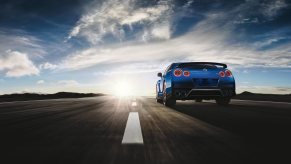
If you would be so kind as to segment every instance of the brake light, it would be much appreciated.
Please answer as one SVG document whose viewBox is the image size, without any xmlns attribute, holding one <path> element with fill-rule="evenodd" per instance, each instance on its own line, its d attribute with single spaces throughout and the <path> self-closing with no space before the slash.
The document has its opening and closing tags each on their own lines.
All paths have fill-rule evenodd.
<svg viewBox="0 0 291 164">
<path fill-rule="evenodd" d="M 225 73 L 227 77 L 231 77 L 232 75 L 231 71 L 230 70 L 226 70 Z"/>
<path fill-rule="evenodd" d="M 225 77 L 225 72 L 221 71 L 219 73 L 220 77 Z"/>
<path fill-rule="evenodd" d="M 176 77 L 180 77 L 182 74 L 182 70 L 178 69 L 176 69 L 175 71 L 174 69 L 174 74 Z"/>
<path fill-rule="evenodd" d="M 189 77 L 190 76 L 190 72 L 188 71 L 183 71 L 183 75 L 186 77 Z"/>
</svg>

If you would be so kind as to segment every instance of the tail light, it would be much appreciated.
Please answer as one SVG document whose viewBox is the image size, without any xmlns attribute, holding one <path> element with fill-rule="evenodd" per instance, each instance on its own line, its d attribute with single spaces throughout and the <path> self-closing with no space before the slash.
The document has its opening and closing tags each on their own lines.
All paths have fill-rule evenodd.
<svg viewBox="0 0 291 164">
<path fill-rule="evenodd" d="M 219 73 L 220 77 L 225 77 L 225 72 L 221 71 Z"/>
<path fill-rule="evenodd" d="M 185 77 L 189 77 L 190 76 L 190 72 L 188 71 L 184 71 L 183 74 Z"/>
<path fill-rule="evenodd" d="M 226 69 L 225 74 L 227 77 L 231 77 L 232 75 L 231 71 L 229 70 L 227 70 Z"/>
<path fill-rule="evenodd" d="M 180 77 L 182 74 L 182 70 L 178 69 L 176 69 L 175 71 L 174 69 L 174 74 L 176 77 Z"/>
</svg>

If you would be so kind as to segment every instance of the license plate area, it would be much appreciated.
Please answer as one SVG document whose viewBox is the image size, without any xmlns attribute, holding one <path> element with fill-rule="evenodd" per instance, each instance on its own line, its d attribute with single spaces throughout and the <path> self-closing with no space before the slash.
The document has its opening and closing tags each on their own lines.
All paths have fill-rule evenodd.
<svg viewBox="0 0 291 164">
<path fill-rule="evenodd" d="M 218 86 L 218 79 L 216 78 L 193 78 L 193 83 L 195 87 L 213 87 Z"/>
</svg>

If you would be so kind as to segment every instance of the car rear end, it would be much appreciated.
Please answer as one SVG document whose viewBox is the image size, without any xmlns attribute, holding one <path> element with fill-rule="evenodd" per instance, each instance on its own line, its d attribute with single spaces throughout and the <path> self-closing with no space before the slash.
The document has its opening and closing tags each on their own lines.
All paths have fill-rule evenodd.
<svg viewBox="0 0 291 164">
<path fill-rule="evenodd" d="M 234 78 L 232 74 L 225 64 L 218 63 L 200 62 L 194 63 L 178 63 L 173 67 L 172 72 L 173 72 L 172 77 L 172 96 L 177 100 L 190 100 L 213 99 L 226 98 L 230 98 L 235 95 L 235 82 Z"/>
</svg>

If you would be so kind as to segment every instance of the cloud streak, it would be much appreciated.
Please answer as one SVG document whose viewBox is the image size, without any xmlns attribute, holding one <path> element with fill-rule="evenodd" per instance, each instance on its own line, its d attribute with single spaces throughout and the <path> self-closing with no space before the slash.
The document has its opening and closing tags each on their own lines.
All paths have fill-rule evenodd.
<svg viewBox="0 0 291 164">
<path fill-rule="evenodd" d="M 80 84 L 76 81 L 74 80 L 61 80 L 57 82 L 58 85 L 65 86 L 65 87 L 70 86 L 76 86 Z"/>
<path fill-rule="evenodd" d="M 33 36 L 27 35 L 24 31 L 20 30 L 11 30 L 0 28 L 0 52 L 4 52 L 8 50 L 13 50 L 23 52 L 30 55 L 30 57 L 41 57 L 46 54 L 46 52 L 42 46 L 40 44 L 41 41 L 35 37 Z"/>
</svg>

